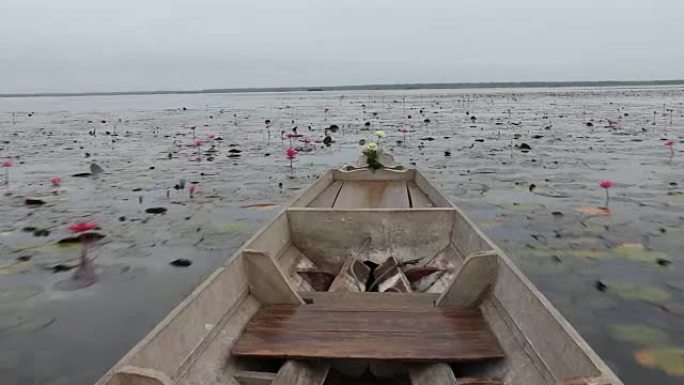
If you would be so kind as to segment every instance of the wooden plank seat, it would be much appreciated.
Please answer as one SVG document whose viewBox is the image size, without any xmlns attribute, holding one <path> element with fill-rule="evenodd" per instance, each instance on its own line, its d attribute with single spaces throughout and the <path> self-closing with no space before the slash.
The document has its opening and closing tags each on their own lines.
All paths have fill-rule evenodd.
<svg viewBox="0 0 684 385">
<path fill-rule="evenodd" d="M 362 308 L 329 308 L 311 305 L 270 305 L 261 308 L 248 324 L 231 351 L 234 356 L 245 357 L 300 359 L 349 359 L 390 360 L 408 362 L 466 362 L 502 358 L 504 354 L 497 340 L 490 330 L 479 309 L 451 309 L 434 307 L 366 309 Z"/>
</svg>

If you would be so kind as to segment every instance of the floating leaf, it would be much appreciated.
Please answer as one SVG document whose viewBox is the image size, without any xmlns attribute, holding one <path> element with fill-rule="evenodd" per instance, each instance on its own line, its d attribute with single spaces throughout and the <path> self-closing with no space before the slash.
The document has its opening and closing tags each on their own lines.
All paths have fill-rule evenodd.
<svg viewBox="0 0 684 385">
<path fill-rule="evenodd" d="M 629 284 L 618 284 L 610 287 L 610 290 L 616 292 L 621 297 L 628 300 L 640 300 L 661 305 L 667 302 L 670 298 L 670 294 L 664 290 L 656 287 L 645 286 Z"/>
<path fill-rule="evenodd" d="M 656 262 L 660 260 L 668 260 L 668 254 L 663 252 L 648 250 L 643 245 L 636 243 L 628 243 L 617 246 L 613 250 L 613 252 L 616 256 L 627 259 L 640 262 Z"/>
<path fill-rule="evenodd" d="M 12 288 L 6 289 L 0 289 L 0 303 L 14 301 L 25 300 L 37 295 L 43 291 L 39 288 L 34 286 L 26 285 L 28 286 L 20 286 Z"/>
<path fill-rule="evenodd" d="M 578 209 L 579 212 L 589 215 L 596 215 L 609 217 L 611 214 L 611 212 L 609 208 L 601 207 L 583 207 Z"/>
<path fill-rule="evenodd" d="M 613 325 L 609 326 L 609 335 L 614 339 L 620 341 L 630 342 L 637 345 L 658 345 L 667 341 L 668 337 L 665 331 L 644 325 L 632 324 L 621 324 L 617 325 Z"/>
<path fill-rule="evenodd" d="M 534 203 L 519 203 L 513 202 L 515 203 L 506 203 L 497 206 L 505 210 L 519 212 L 532 212 L 544 209 L 546 207 L 542 204 Z"/>
<path fill-rule="evenodd" d="M 216 223 L 212 225 L 217 233 L 243 233 L 247 232 L 248 228 L 247 223 L 239 222 L 231 222 L 229 223 Z"/>
<path fill-rule="evenodd" d="M 56 319 L 49 317 L 33 316 L 22 314 L 4 314 L 0 316 L 0 332 L 11 330 L 13 331 L 26 332 L 32 332 L 43 329 L 52 323 Z"/>
<path fill-rule="evenodd" d="M 21 262 L 18 262 L 7 265 L 0 265 L 0 275 L 7 274 L 16 274 L 23 273 L 28 271 L 33 267 L 33 263 L 29 261 L 25 261 Z"/>
<path fill-rule="evenodd" d="M 641 365 L 649 368 L 661 370 L 672 376 L 684 376 L 684 348 L 674 347 L 657 347 L 653 348 L 645 348 L 634 353 L 635 358 Z"/>
<path fill-rule="evenodd" d="M 261 211 L 265 211 L 270 210 L 276 207 L 277 207 L 277 205 L 268 203 L 264 203 L 260 204 L 254 204 L 242 206 L 242 208 L 252 209 Z"/>
</svg>

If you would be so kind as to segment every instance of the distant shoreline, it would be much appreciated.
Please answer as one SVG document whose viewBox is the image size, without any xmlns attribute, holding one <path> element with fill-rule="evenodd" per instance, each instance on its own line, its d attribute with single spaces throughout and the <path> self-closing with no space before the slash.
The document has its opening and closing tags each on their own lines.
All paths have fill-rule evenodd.
<svg viewBox="0 0 684 385">
<path fill-rule="evenodd" d="M 87 96 L 151 95 L 176 94 L 202 94 L 280 92 L 302 92 L 384 90 L 447 89 L 473 89 L 506 88 L 546 88 L 632 86 L 684 85 L 684 79 L 678 80 L 615 81 L 569 81 L 547 82 L 538 81 L 524 82 L 495 82 L 425 83 L 403 84 L 383 84 L 361 85 L 298 87 L 268 87 L 211 89 L 197 90 L 175 90 L 141 91 L 103 92 L 31 93 L 12 93 L 0 94 L 0 97 L 52 97 Z"/>
</svg>

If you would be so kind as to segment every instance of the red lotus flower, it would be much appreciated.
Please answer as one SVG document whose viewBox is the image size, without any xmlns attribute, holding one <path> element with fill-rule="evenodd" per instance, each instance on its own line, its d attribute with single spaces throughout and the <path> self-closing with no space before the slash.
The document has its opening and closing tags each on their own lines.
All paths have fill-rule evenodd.
<svg viewBox="0 0 684 385">
<path fill-rule="evenodd" d="M 291 160 L 295 159 L 298 154 L 298 152 L 296 149 L 292 148 L 288 148 L 286 152 L 286 157 L 290 160 Z"/>
<path fill-rule="evenodd" d="M 290 139 L 295 136 L 294 135 L 294 134 L 290 132 L 291 133 L 287 133 L 285 134 L 286 138 Z"/>
<path fill-rule="evenodd" d="M 194 196 L 197 186 L 193 184 L 189 186 L 189 196 L 191 199 L 195 197 Z"/>
<path fill-rule="evenodd" d="M 52 179 L 51 177 L 51 182 L 53 186 L 57 187 L 61 185 L 61 178 L 57 177 L 53 177 Z"/>
<path fill-rule="evenodd" d="M 200 139 L 196 139 L 194 142 L 194 146 L 198 147 L 201 146 L 202 142 Z"/>
<path fill-rule="evenodd" d="M 0 167 L 6 168 L 14 166 L 13 165 L 13 161 L 9 159 L 8 159 L 0 163 Z"/>
<path fill-rule="evenodd" d="M 675 143 L 675 141 L 673 140 L 669 140 L 665 142 L 664 141 L 664 145 L 670 147 L 672 147 Z"/>
<path fill-rule="evenodd" d="M 77 222 L 67 226 L 68 230 L 72 232 L 79 233 L 89 231 L 99 227 L 97 223 L 93 222 Z"/>
<path fill-rule="evenodd" d="M 614 185 L 614 183 L 612 181 L 608 180 L 604 180 L 599 183 L 600 187 L 604 188 L 605 189 L 609 189 L 613 187 Z"/>
<path fill-rule="evenodd" d="M 401 128 L 398 130 L 402 133 L 408 133 L 409 130 L 406 128 Z"/>
</svg>

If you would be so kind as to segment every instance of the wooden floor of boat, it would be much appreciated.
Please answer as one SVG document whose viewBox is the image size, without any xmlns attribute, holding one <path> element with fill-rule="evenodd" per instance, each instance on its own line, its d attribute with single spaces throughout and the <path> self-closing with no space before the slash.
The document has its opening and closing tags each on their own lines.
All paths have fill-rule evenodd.
<svg viewBox="0 0 684 385">
<path fill-rule="evenodd" d="M 434 207 L 434 205 L 424 192 L 412 181 L 397 180 L 399 181 L 336 181 L 331 184 L 317 197 L 310 203 L 308 207 L 345 209 L 362 208 L 417 208 Z"/>
<path fill-rule="evenodd" d="M 250 357 L 306 359 L 327 358 L 397 360 L 407 362 L 466 362 L 478 360 L 502 358 L 504 353 L 479 310 L 456 310 L 435 308 L 361 309 L 335 309 L 304 305 L 275 305 L 264 307 L 251 319 L 243 333 L 232 349 L 232 355 Z"/>
</svg>

